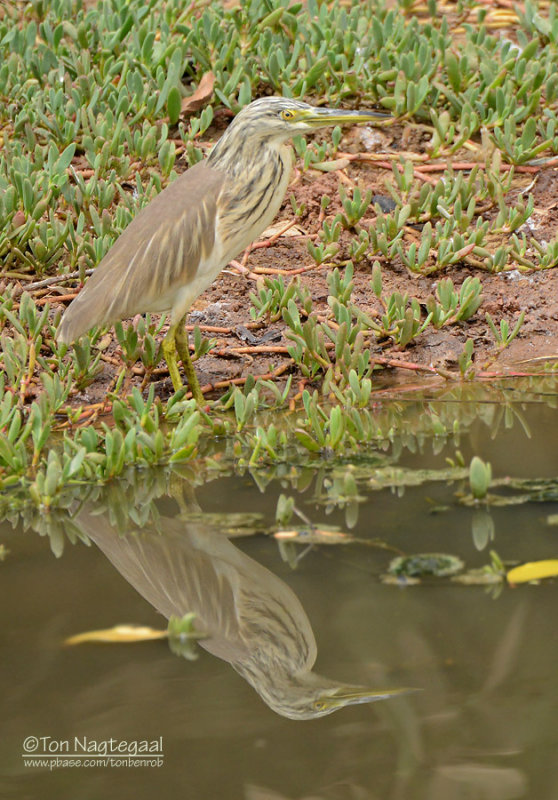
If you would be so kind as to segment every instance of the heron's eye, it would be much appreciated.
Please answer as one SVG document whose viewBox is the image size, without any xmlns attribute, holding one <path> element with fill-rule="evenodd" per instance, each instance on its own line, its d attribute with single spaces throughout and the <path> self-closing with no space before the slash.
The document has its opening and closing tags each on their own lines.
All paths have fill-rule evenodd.
<svg viewBox="0 0 558 800">
<path fill-rule="evenodd" d="M 318 700 L 314 702 L 314 709 L 317 711 L 322 711 L 326 709 L 326 703 L 323 701 Z"/>
<path fill-rule="evenodd" d="M 292 111 L 288 110 L 282 110 L 281 115 L 282 119 L 286 120 L 290 120 L 294 119 L 295 115 L 296 114 Z"/>
</svg>

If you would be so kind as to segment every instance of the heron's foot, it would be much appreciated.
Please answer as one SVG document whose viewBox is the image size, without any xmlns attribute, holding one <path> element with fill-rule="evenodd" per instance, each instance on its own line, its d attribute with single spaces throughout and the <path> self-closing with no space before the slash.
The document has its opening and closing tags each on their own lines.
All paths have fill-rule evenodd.
<svg viewBox="0 0 558 800">
<path fill-rule="evenodd" d="M 199 382 L 194 369 L 189 350 L 188 335 L 183 325 L 180 325 L 176 332 L 176 349 L 181 360 L 191 392 L 198 405 L 203 405 L 204 399 Z"/>
<path fill-rule="evenodd" d="M 183 383 L 180 374 L 177 361 L 177 348 L 174 334 L 171 336 L 167 335 L 162 342 L 162 348 L 164 357 L 167 364 L 175 392 L 179 391 L 183 387 Z"/>
</svg>

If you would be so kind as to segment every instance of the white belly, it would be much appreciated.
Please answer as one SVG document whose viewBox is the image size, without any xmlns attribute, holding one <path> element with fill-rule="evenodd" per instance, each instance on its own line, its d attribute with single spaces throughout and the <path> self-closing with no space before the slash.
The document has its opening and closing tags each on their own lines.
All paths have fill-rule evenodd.
<svg viewBox="0 0 558 800">
<path fill-rule="evenodd" d="M 179 321 L 187 312 L 196 298 L 204 292 L 213 282 L 223 268 L 232 259 L 225 255 L 220 237 L 216 237 L 215 245 L 210 258 L 201 262 L 195 276 L 187 285 L 174 290 L 172 297 L 168 298 L 168 304 L 167 308 L 171 308 L 171 319 L 173 323 Z"/>
</svg>

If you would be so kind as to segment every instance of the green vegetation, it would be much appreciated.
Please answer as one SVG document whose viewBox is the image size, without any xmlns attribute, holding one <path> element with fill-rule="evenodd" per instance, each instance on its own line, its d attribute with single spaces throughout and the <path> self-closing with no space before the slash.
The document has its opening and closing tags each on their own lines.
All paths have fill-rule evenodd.
<svg viewBox="0 0 558 800">
<path fill-rule="evenodd" d="M 429 576 L 444 577 L 453 575 L 460 571 L 464 565 L 462 560 L 449 554 L 435 553 L 427 553 L 395 558 L 390 563 L 388 570 L 389 574 L 399 577 L 416 577 Z"/>
<path fill-rule="evenodd" d="M 558 501 L 557 478 L 535 479 L 493 477 L 476 456 L 468 467 L 459 450 L 461 441 L 475 423 L 492 438 L 518 425 L 530 436 L 521 406 L 540 401 L 556 406 L 556 375 L 531 382 L 503 382 L 497 387 L 468 382 L 450 384 L 433 399 L 410 399 L 404 394 L 372 409 L 352 406 L 343 414 L 337 404 L 327 409 L 306 391 L 303 398 L 303 410 L 278 416 L 271 408 L 275 384 L 253 387 L 246 393 L 237 388 L 227 393 L 221 406 L 210 414 L 198 411 L 192 401 L 170 400 L 167 406 L 155 399 L 152 388 L 146 402 L 136 388 L 126 403 L 115 399 L 114 423 L 59 431 L 50 448 L 41 450 L 40 431 L 25 423 L 21 442 L 2 442 L 2 459 L 9 459 L 14 473 L 4 472 L 0 503 L 0 517 L 15 524 L 19 521 L 49 537 L 53 551 L 60 554 L 67 536 L 71 542 L 82 536 L 72 520 L 85 503 L 108 510 L 115 525 L 126 531 L 130 518 L 139 525 L 158 522 L 157 499 L 167 496 L 176 497 L 179 507 L 184 484 L 194 488 L 231 476 L 247 476 L 262 492 L 275 483 L 285 492 L 304 496 L 304 502 L 331 512 L 335 508 L 343 510 L 348 529 L 358 523 L 359 506 L 370 493 L 389 490 L 402 497 L 407 489 L 444 483 L 454 487 L 455 502 L 471 515 L 472 534 L 477 544 L 490 542 L 490 508 L 532 502 L 545 503 Z M 398 465 L 402 454 L 438 455 L 445 451 L 456 453 L 445 467 L 433 469 L 405 468 Z M 294 508 L 294 498 L 287 496 L 277 508 L 277 523 L 287 525 Z M 482 468 L 481 490 L 473 494 L 477 461 Z M 21 412 L 15 410 L 9 429 L 20 426 Z M 260 519 L 253 519 L 246 526 L 266 530 Z M 29 417 L 36 420 L 39 412 L 32 407 Z M 214 525 L 210 514 L 199 519 Z M 234 521 L 235 533 L 239 533 L 240 522 Z M 284 397 L 276 397 L 277 405 L 283 405 Z M 509 399 L 513 384 L 515 401 Z M 228 527 L 219 519 L 220 529 Z M 437 514 L 446 510 L 433 507 Z"/>
<path fill-rule="evenodd" d="M 388 431 L 403 424 L 394 415 L 387 428 L 369 413 L 375 371 L 384 365 L 376 346 L 385 341 L 406 349 L 426 331 L 466 325 L 482 306 L 482 280 L 470 276 L 458 285 L 441 271 L 463 264 L 485 271 L 548 269 L 558 264 L 558 238 L 542 243 L 525 224 L 533 212 L 532 177 L 558 153 L 558 24 L 553 7 L 543 13 L 530 1 L 517 14 L 513 41 L 501 36 L 484 8 L 459 0 L 453 16 L 439 15 L 435 1 L 419 13 L 405 0 L 389 10 L 383 1 L 354 4 L 257 0 L 226 8 L 217 3 L 146 0 L 31 0 L 1 6 L 0 15 L 0 484 L 13 508 L 30 508 L 33 514 L 68 505 L 72 491 L 110 482 L 135 467 L 162 466 L 171 471 L 205 455 L 215 469 L 219 441 L 239 470 L 321 456 L 340 458 L 389 439 Z M 182 168 L 201 159 L 231 113 L 265 92 L 323 103 L 383 107 L 394 114 L 400 132 L 418 130 L 426 140 L 418 151 L 388 149 L 387 153 L 345 153 L 339 128 L 325 141 L 295 142 L 299 171 L 320 170 L 327 175 L 346 167 L 383 161 L 388 208 L 362 186 L 340 184 L 336 197 L 322 197 L 307 244 L 312 269 L 327 267 L 327 309 L 322 313 L 302 279 L 266 278 L 251 295 L 245 318 L 281 324 L 293 370 L 305 385 L 293 399 L 295 411 L 283 419 L 261 415 L 292 400 L 297 382 L 247 381 L 243 388 L 229 386 L 213 406 L 200 410 L 180 392 L 165 402 L 157 386 L 162 320 L 148 317 L 115 325 L 115 352 L 103 330 L 94 330 L 70 350 L 53 339 L 59 317 L 57 295 L 73 296 L 135 214 Z M 407 293 L 384 291 L 385 276 L 394 265 L 414 276 L 440 275 L 425 304 Z M 520 332 L 523 316 L 515 323 L 486 316 L 499 351 Z M 354 296 L 355 270 L 365 272 L 378 313 L 365 309 Z M 83 393 L 98 381 L 102 365 L 113 367 L 111 383 L 102 387 L 102 401 L 89 403 Z M 478 376 L 470 338 L 452 378 Z M 453 436 L 454 423 L 432 414 L 428 436 Z M 187 102 L 210 72 L 214 83 L 193 113 Z M 216 345 L 194 330 L 195 357 L 201 357 Z M 469 154 L 466 168 L 454 163 L 457 154 Z M 336 485 L 340 497 L 351 488 Z M 435 162 L 437 173 L 424 171 Z"/>
</svg>

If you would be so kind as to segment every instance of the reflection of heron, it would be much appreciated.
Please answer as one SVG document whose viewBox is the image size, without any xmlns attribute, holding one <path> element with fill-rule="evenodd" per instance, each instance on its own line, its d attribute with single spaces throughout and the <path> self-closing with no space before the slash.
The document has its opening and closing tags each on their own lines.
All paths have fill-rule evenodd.
<svg viewBox="0 0 558 800">
<path fill-rule="evenodd" d="M 399 689 L 374 692 L 364 687 L 341 684 L 311 672 L 317 654 L 316 643 L 309 621 L 297 597 L 283 581 L 238 549 L 223 535 L 199 525 L 171 519 L 163 519 L 165 534 L 160 534 L 149 528 L 120 537 L 104 517 L 82 514 L 78 522 L 124 577 L 159 611 L 167 617 L 195 612 L 197 626 L 209 636 L 199 642 L 206 650 L 231 664 L 235 670 L 251 684 L 270 707 L 281 715 L 295 719 L 314 718 L 328 714 L 348 704 L 370 702 L 410 691 Z"/>
</svg>

